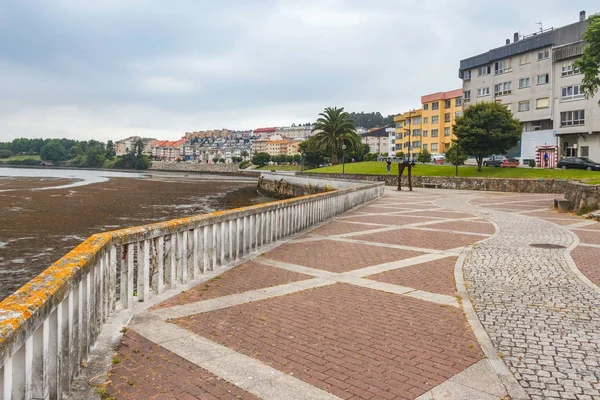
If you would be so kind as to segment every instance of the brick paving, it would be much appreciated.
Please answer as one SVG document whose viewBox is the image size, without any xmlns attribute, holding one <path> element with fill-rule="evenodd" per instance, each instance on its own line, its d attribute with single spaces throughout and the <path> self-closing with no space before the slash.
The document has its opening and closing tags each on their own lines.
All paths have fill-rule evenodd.
<svg viewBox="0 0 600 400">
<path fill-rule="evenodd" d="M 452 296 L 456 295 L 456 286 L 454 278 L 454 269 L 457 257 L 447 257 L 442 259 L 419 264 L 373 275 L 366 277 L 366 278 L 382 282 L 390 283 L 436 293 L 446 294 Z"/>
<path fill-rule="evenodd" d="M 250 261 L 236 267 L 235 270 L 230 270 L 201 284 L 170 298 L 151 308 L 156 309 L 175 306 L 219 297 L 279 285 L 311 278 L 310 276 L 290 271 L 264 265 L 253 261 Z"/>
<path fill-rule="evenodd" d="M 397 261 L 424 254 L 416 251 L 389 248 L 384 249 L 366 244 L 350 243 L 328 240 L 321 240 L 313 242 L 285 244 L 263 255 L 271 259 L 333 272 L 344 272 L 393 261 Z"/>
<path fill-rule="evenodd" d="M 379 243 L 383 243 L 435 249 L 441 249 L 445 250 L 458 247 L 462 247 L 485 238 L 485 236 L 467 235 L 453 233 L 425 231 L 417 229 L 399 229 L 394 230 L 369 234 L 364 235 L 352 236 L 352 239 L 361 240 Z"/>
<path fill-rule="evenodd" d="M 482 358 L 482 354 L 473 335 L 462 320 L 460 310 L 346 284 L 337 284 L 333 286 L 308 290 L 283 297 L 238 306 L 173 321 L 179 325 L 194 332 L 261 361 L 342 398 L 384 399 L 409 399 L 424 393 Z"/>
<path fill-rule="evenodd" d="M 153 343 L 131 330 L 124 333 L 119 350 L 113 358 L 113 363 L 106 388 L 106 393 L 114 399 L 141 400 L 147 399 L 192 400 L 242 399 L 246 400 L 259 398 L 215 376 L 209 372 Z"/>
<path fill-rule="evenodd" d="M 600 294 L 582 282 L 567 265 L 563 250 L 544 250 L 528 247 L 529 243 L 553 243 L 567 246 L 573 241 L 572 233 L 580 236 L 581 244 L 570 253 L 579 270 L 597 284 L 600 280 L 599 255 L 600 223 L 566 231 L 565 227 L 586 221 L 573 215 L 549 211 L 527 211 L 550 207 L 554 196 L 430 190 L 390 191 L 383 197 L 319 227 L 304 237 L 309 240 L 285 243 L 264 254 L 260 261 L 250 261 L 158 305 L 161 321 L 131 325 L 145 336 L 126 331 L 119 353 L 120 362 L 112 366 L 107 392 L 115 399 L 167 398 L 254 398 L 262 384 L 252 381 L 254 369 L 271 378 L 260 381 L 272 392 L 265 399 L 328 398 L 323 393 L 346 399 L 412 399 L 424 394 L 428 399 L 453 398 L 448 392 L 427 392 L 446 386 L 459 398 L 491 398 L 487 380 L 457 378 L 485 358 L 456 299 L 455 266 L 457 252 L 447 252 L 439 258 L 438 252 L 486 240 L 470 250 L 463 264 L 466 288 L 479 320 L 490 338 L 495 352 L 485 354 L 507 364 L 514 380 L 533 398 L 600 399 Z M 151 342 L 163 324 L 191 336 L 186 345 L 169 347 L 170 340 L 158 341 L 178 354 Z M 195 354 L 229 353 L 217 362 L 207 357 L 186 358 L 189 352 L 203 343 L 211 346 Z M 234 292 L 242 300 L 228 307 L 204 307 Z M 356 234 L 364 231 L 410 224 L 417 226 L 367 234 Z M 266 299 L 258 301 L 251 290 L 273 288 Z M 229 374 L 227 367 L 239 372 L 246 360 L 256 362 L 244 372 Z M 434 252 L 396 249 L 393 244 L 432 250 Z M 197 303 L 202 307 L 181 314 L 176 312 Z M 345 235 L 359 243 L 325 236 Z M 500 227 L 498 234 L 488 219 Z"/>
</svg>

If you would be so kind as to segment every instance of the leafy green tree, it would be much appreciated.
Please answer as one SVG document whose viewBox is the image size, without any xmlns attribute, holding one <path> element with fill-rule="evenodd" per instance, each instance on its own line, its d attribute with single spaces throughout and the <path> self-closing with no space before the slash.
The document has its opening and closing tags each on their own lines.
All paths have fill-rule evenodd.
<svg viewBox="0 0 600 400">
<path fill-rule="evenodd" d="M 314 136 L 300 143 L 299 146 L 300 152 L 304 154 L 304 158 L 303 162 L 305 168 L 314 168 L 324 164 L 328 162 L 326 150 L 316 141 Z"/>
<path fill-rule="evenodd" d="M 327 107 L 320 115 L 312 131 L 318 132 L 314 137 L 317 144 L 325 149 L 331 156 L 331 163 L 337 164 L 341 155 L 343 150 L 342 146 L 345 145 L 348 153 L 359 148 L 362 145 L 360 136 L 356 133 L 354 123 L 348 113 L 344 111 L 344 108 L 331 107 Z"/>
<path fill-rule="evenodd" d="M 116 154 L 114 147 L 114 144 L 112 140 L 108 140 L 106 146 L 106 151 L 105 158 L 111 161 Z"/>
<path fill-rule="evenodd" d="M 268 164 L 271 160 L 271 156 L 268 153 L 262 152 L 258 153 L 256 153 L 252 158 L 251 162 L 255 165 L 261 167 Z"/>
<path fill-rule="evenodd" d="M 51 161 L 55 164 L 57 164 L 61 161 L 68 159 L 68 154 L 65 148 L 59 141 L 54 140 L 49 142 L 41 148 L 40 152 L 40 156 L 43 160 L 47 160 Z"/>
<path fill-rule="evenodd" d="M 584 76 L 582 80 L 581 88 L 587 99 L 593 97 L 600 88 L 600 14 L 595 14 L 588 18 L 588 26 L 583 34 L 585 45 L 583 50 L 582 57 L 575 61 L 574 66 L 580 70 Z"/>
<path fill-rule="evenodd" d="M 446 149 L 445 156 L 446 160 L 450 163 L 454 165 L 456 165 L 457 161 L 457 147 L 455 143 L 453 143 L 447 151 Z M 467 155 L 459 145 L 458 150 L 458 164 L 463 166 L 465 162 L 468 157 Z"/>
<path fill-rule="evenodd" d="M 302 161 L 302 155 L 300 154 L 295 154 L 293 157 L 293 162 L 297 163 L 301 163 Z"/>
<path fill-rule="evenodd" d="M 464 152 L 476 158 L 478 166 L 478 171 L 481 172 L 483 158 L 490 154 L 501 154 L 517 144 L 520 139 L 522 131 L 521 125 L 503 105 L 495 102 L 483 102 L 469 106 L 464 112 L 462 116 L 457 118 L 453 127 L 453 132 L 457 137 L 456 141 Z"/>
<path fill-rule="evenodd" d="M 1 149 L 3 150 L 0 150 L 0 158 L 8 158 L 12 156 L 13 154 L 13 152 L 9 150 L 5 149 Z"/>
<path fill-rule="evenodd" d="M 423 163 L 430 162 L 432 158 L 432 156 L 430 152 L 426 149 L 425 149 L 420 152 L 419 152 L 417 157 L 417 161 Z"/>
<path fill-rule="evenodd" d="M 294 156 L 292 155 L 287 155 L 286 158 L 286 162 L 291 163 L 295 162 L 294 161 Z"/>
<path fill-rule="evenodd" d="M 242 157 L 232 156 L 231 159 L 233 163 L 239 163 L 243 161 Z"/>
<path fill-rule="evenodd" d="M 249 155 L 248 151 L 244 150 L 240 154 L 244 161 L 245 160 L 250 156 Z"/>
<path fill-rule="evenodd" d="M 396 155 L 397 158 L 399 158 L 403 159 L 405 155 L 406 154 L 402 151 L 396 151 L 395 155 Z"/>
<path fill-rule="evenodd" d="M 105 151 L 98 147 L 89 147 L 86 153 L 86 165 L 83 166 L 94 168 L 102 167 L 105 159 Z"/>
</svg>

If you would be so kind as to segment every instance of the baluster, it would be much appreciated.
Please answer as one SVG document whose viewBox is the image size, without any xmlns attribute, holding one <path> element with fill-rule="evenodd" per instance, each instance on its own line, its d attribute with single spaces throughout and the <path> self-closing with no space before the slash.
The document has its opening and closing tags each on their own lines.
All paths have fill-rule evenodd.
<svg viewBox="0 0 600 400">
<path fill-rule="evenodd" d="M 32 399 L 32 377 L 33 373 L 32 369 L 33 359 L 33 336 L 29 336 L 26 340 L 24 344 L 12 357 L 12 377 L 12 394 L 6 398 L 9 399 Z"/>
<path fill-rule="evenodd" d="M 211 226 L 211 244 L 210 248 L 211 254 L 211 270 L 213 271 L 216 269 L 217 265 L 217 256 L 218 244 L 217 240 L 218 236 L 217 228 L 217 224 L 213 223 Z"/>
<path fill-rule="evenodd" d="M 3 366 L 0 370 L 0 394 L 2 394 L 2 399 L 11 399 L 12 395 L 13 387 L 13 367 L 12 369 L 13 361 L 13 357 L 8 357 L 3 361 Z"/>
<path fill-rule="evenodd" d="M 131 308 L 133 301 L 133 290 L 134 258 L 134 243 L 124 244 L 123 246 L 125 254 L 122 258 L 121 263 L 121 283 L 120 300 L 123 308 L 127 309 Z"/>
<path fill-rule="evenodd" d="M 240 247 L 242 243 L 242 238 L 243 222 L 243 218 L 241 217 L 237 217 L 235 221 L 235 237 L 234 235 L 235 240 L 234 253 L 234 257 L 236 260 L 240 258 L 240 253 L 244 253 L 240 251 Z"/>
<path fill-rule="evenodd" d="M 234 252 L 233 248 L 235 239 L 234 236 L 234 221 L 229 219 L 228 224 L 228 260 L 230 261 L 234 260 Z"/>
<path fill-rule="evenodd" d="M 165 279 L 165 250 L 164 252 L 165 245 L 164 236 L 161 236 L 155 239 L 156 254 L 157 260 L 157 275 L 156 290 L 158 294 L 164 293 Z"/>
<path fill-rule="evenodd" d="M 33 346 L 32 353 L 32 396 L 36 399 L 46 399 L 49 394 L 49 343 L 50 327 L 49 320 L 47 319 L 36 329 L 31 337 Z"/>
<path fill-rule="evenodd" d="M 243 231 L 241 236 L 242 242 L 242 248 L 241 252 L 243 257 L 247 255 L 247 244 L 249 239 L 248 236 L 248 217 L 244 215 L 243 220 Z"/>
<path fill-rule="evenodd" d="M 211 271 L 210 253 L 211 239 L 210 230 L 210 226 L 203 226 L 203 257 L 204 271 Z"/>
<path fill-rule="evenodd" d="M 226 231 L 225 226 L 225 222 L 221 222 L 220 224 L 219 222 L 220 240 L 220 265 L 222 266 L 226 264 L 225 258 L 226 240 L 225 235 Z"/>
<path fill-rule="evenodd" d="M 138 243 L 139 248 L 138 255 L 138 262 L 137 293 L 138 301 L 143 302 L 148 300 L 149 298 L 150 287 L 149 283 L 150 265 L 150 240 L 144 240 Z"/>
<path fill-rule="evenodd" d="M 200 253 L 199 230 L 198 228 L 194 228 L 191 232 L 192 232 L 192 259 L 191 278 L 194 279 L 198 278 L 200 274 Z"/>
<path fill-rule="evenodd" d="M 90 333 L 90 305 L 91 283 L 91 276 L 89 273 L 84 276 L 82 283 L 82 287 L 80 301 L 80 334 L 81 332 L 80 341 L 81 354 L 78 362 L 87 359 L 89 353 Z M 77 369 L 79 370 L 80 366 L 78 365 Z"/>
</svg>

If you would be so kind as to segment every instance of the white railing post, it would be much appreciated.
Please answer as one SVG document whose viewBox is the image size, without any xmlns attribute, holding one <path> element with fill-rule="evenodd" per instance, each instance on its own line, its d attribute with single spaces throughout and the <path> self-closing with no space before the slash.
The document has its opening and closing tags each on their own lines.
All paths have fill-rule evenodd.
<svg viewBox="0 0 600 400">
<path fill-rule="evenodd" d="M 13 357 L 9 357 L 5 360 L 3 360 L 3 366 L 0 372 L 2 375 L 0 382 L 0 390 L 3 390 L 0 392 L 3 396 L 3 399 L 11 399 L 13 391 Z"/>
<path fill-rule="evenodd" d="M 226 262 L 225 257 L 227 244 L 226 241 L 226 236 L 225 222 L 221 222 L 219 225 L 220 237 L 220 264 L 221 266 L 225 265 Z"/>
<path fill-rule="evenodd" d="M 168 261 L 166 266 L 165 275 L 165 285 L 171 288 L 176 286 L 176 239 L 177 234 L 172 233 L 168 242 L 167 246 L 165 241 L 168 255 L 166 259 Z"/>
<path fill-rule="evenodd" d="M 234 254 L 233 250 L 234 242 L 234 229 L 233 224 L 234 226 L 234 220 L 230 219 L 228 222 L 228 260 L 231 261 L 234 259 Z"/>
<path fill-rule="evenodd" d="M 138 255 L 138 262 L 137 293 L 138 301 L 142 302 L 147 301 L 149 297 L 150 287 L 149 283 L 150 267 L 150 240 L 144 240 L 138 243 L 139 248 Z"/>
<path fill-rule="evenodd" d="M 164 250 L 165 246 L 164 236 L 159 236 L 155 241 L 156 251 L 157 273 L 156 290 L 158 295 L 164 292 L 165 277 L 165 267 L 164 269 L 165 261 L 165 254 Z"/>
<path fill-rule="evenodd" d="M 49 394 L 49 349 L 50 323 L 47 318 L 34 332 L 32 336 L 32 376 L 31 380 L 32 384 L 32 399 L 47 399 Z"/>
</svg>

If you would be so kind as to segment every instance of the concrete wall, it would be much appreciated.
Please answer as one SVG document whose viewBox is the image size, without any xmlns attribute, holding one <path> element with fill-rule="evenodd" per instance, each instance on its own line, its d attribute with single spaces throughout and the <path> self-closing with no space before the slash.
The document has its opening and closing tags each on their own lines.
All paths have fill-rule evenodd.
<svg viewBox="0 0 600 400">
<path fill-rule="evenodd" d="M 569 189 L 565 193 L 565 198 L 570 203 L 568 208 L 580 214 L 587 213 L 600 208 L 600 185 L 588 185 L 577 182 L 569 182 Z"/>
<path fill-rule="evenodd" d="M 239 170 L 238 164 L 212 164 L 198 163 L 178 162 L 170 163 L 172 162 L 152 161 L 148 169 L 151 170 L 174 171 L 191 172 L 238 172 Z"/>
<path fill-rule="evenodd" d="M 534 193 L 565 193 L 570 186 L 568 181 L 548 179 L 513 179 L 491 178 L 475 178 L 420 176 L 416 176 L 412 178 L 413 187 L 422 187 L 423 183 L 430 184 L 437 184 L 440 188 L 449 189 L 490 191 L 511 192 Z M 398 182 L 396 175 L 357 175 L 345 174 L 345 179 L 354 179 L 354 180 L 378 182 L 383 181 L 388 186 L 397 186 Z M 342 174 L 318 174 L 323 176 L 323 178 L 340 178 Z M 403 188 L 407 188 L 408 180 L 405 174 L 402 181 Z M 311 173 L 301 173 L 297 175 L 307 175 Z"/>
<path fill-rule="evenodd" d="M 551 145 L 557 145 L 553 130 L 541 130 L 537 131 L 533 131 L 523 132 L 521 136 L 521 152 L 520 165 L 526 165 L 525 160 L 535 160 L 536 156 L 535 152 L 536 150 L 536 146 Z"/>
</svg>

